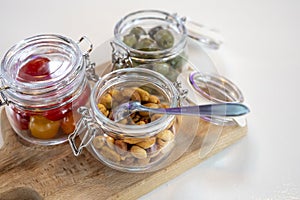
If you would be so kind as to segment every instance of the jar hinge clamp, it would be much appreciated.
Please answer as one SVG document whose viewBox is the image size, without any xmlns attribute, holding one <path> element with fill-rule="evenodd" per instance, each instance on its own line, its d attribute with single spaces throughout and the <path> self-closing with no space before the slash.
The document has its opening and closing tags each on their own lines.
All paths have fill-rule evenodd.
<svg viewBox="0 0 300 200">
<path fill-rule="evenodd" d="M 9 100 L 7 98 L 3 93 L 2 91 L 10 88 L 7 86 L 3 86 L 5 87 L 0 87 L 0 96 L 1 94 L 0 103 L 0 107 L 4 106 L 9 104 Z"/>
<path fill-rule="evenodd" d="M 93 45 L 91 41 L 85 36 L 83 36 L 78 40 L 77 44 L 79 44 L 85 41 L 85 42 L 88 46 L 88 50 L 83 53 L 84 62 L 83 60 L 85 67 L 86 65 L 86 74 L 88 79 L 92 81 L 97 82 L 99 80 L 99 76 L 97 74 L 96 76 L 95 67 L 95 63 L 90 61 L 90 57 L 89 55 L 90 53 L 93 49 Z"/>
<path fill-rule="evenodd" d="M 182 85 L 181 82 L 176 81 L 174 82 L 173 83 L 173 84 L 175 87 L 179 92 L 179 97 L 177 98 L 184 99 L 187 97 L 188 91 L 187 89 L 182 89 Z"/>
<path fill-rule="evenodd" d="M 82 116 L 78 123 L 77 123 L 75 131 L 71 134 L 68 137 L 69 142 L 74 155 L 77 156 L 81 154 L 83 148 L 89 145 L 92 141 L 96 135 L 97 132 L 102 132 L 101 126 L 94 122 L 92 114 L 90 110 L 86 107 L 81 107 L 77 110 Z M 83 136 L 80 143 L 77 148 L 75 138 L 80 135 L 83 134 Z"/>
<path fill-rule="evenodd" d="M 116 70 L 117 69 L 125 68 L 129 68 L 133 67 L 133 65 L 132 61 L 130 57 L 130 52 L 124 47 L 120 44 L 116 42 L 113 41 L 109 44 L 111 44 L 112 50 L 112 60 L 113 66 L 112 71 Z"/>
</svg>

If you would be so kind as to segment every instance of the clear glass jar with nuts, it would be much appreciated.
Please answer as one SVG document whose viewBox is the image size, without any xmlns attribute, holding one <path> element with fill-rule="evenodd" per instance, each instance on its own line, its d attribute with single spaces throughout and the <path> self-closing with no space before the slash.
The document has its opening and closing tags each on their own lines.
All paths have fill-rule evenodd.
<svg viewBox="0 0 300 200">
<path fill-rule="evenodd" d="M 114 109 L 121 104 L 132 101 L 138 101 L 145 106 L 155 108 L 177 107 L 184 103 L 181 98 L 178 89 L 166 78 L 160 74 L 151 70 L 139 68 L 128 68 L 114 71 L 104 76 L 97 83 L 93 89 L 90 102 L 91 108 L 81 108 L 80 112 L 83 116 L 77 129 L 74 133 L 70 135 L 69 140 L 75 155 L 79 155 L 84 146 L 99 160 L 105 164 L 117 170 L 129 172 L 148 172 L 157 170 L 169 164 L 182 155 L 190 145 L 193 140 L 197 130 L 196 126 L 192 126 L 187 135 L 186 128 L 182 127 L 186 118 L 179 116 L 169 115 L 153 114 L 146 112 L 135 112 L 122 120 L 115 122 L 113 116 Z M 78 134 L 81 140 L 80 145 L 76 147 L 75 138 Z M 198 119 L 189 118 L 191 124 L 198 124 Z"/>
</svg>

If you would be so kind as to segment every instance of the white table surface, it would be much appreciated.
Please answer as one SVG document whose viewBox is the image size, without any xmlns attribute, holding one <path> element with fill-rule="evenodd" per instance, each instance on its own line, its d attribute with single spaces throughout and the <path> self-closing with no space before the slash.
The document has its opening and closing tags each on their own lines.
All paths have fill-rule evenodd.
<svg viewBox="0 0 300 200">
<path fill-rule="evenodd" d="M 224 45 L 212 55 L 220 73 L 235 82 L 241 89 L 252 112 L 248 118 L 248 135 L 240 141 L 227 149 L 186 172 L 142 197 L 141 199 L 244 199 L 300 199 L 300 133 L 298 127 L 300 123 L 299 112 L 300 97 L 299 93 L 300 81 L 300 0 L 251 0 L 246 1 L 234 0 L 221 1 L 213 0 L 188 0 L 174 1 L 155 0 L 149 1 L 137 0 L 117 1 L 113 0 L 105 1 L 53 0 L 49 1 L 33 0 L 22 1 L 10 0 L 0 0 L 0 55 L 3 56 L 10 46 L 27 37 L 42 33 L 56 33 L 65 35 L 75 40 L 84 35 L 88 36 L 96 46 L 113 36 L 113 28 L 116 22 L 127 13 L 141 9 L 158 9 L 187 16 L 200 23 L 217 28 L 221 31 L 224 38 Z"/>
</svg>

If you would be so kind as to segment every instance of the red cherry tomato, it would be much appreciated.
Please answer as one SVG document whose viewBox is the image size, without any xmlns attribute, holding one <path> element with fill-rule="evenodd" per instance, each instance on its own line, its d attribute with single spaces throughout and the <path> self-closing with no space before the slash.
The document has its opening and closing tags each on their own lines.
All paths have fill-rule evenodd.
<svg viewBox="0 0 300 200">
<path fill-rule="evenodd" d="M 83 92 L 77 99 L 76 98 L 72 104 L 72 109 L 75 110 L 75 109 L 77 110 L 80 106 L 84 106 L 88 101 L 91 93 L 91 89 L 89 85 L 85 85 L 87 86 L 85 87 Z"/>
<path fill-rule="evenodd" d="M 77 111 L 76 110 L 81 106 L 84 106 L 87 102 L 89 99 L 89 98 L 91 91 L 91 90 L 88 84 L 84 89 L 81 95 L 76 99 L 72 102 L 63 106 L 53 109 L 46 111 L 45 111 L 43 115 L 48 119 L 54 121 L 60 120 L 61 119 L 65 117 L 68 111 L 73 110 Z M 65 98 L 64 102 L 68 100 L 70 98 Z"/>
<path fill-rule="evenodd" d="M 48 58 L 42 57 L 38 57 L 31 60 L 21 67 L 18 73 L 17 80 L 24 82 L 33 81 L 39 81 L 46 80 L 50 79 L 50 75 L 49 64 L 50 60 Z"/>
<path fill-rule="evenodd" d="M 13 122 L 16 127 L 17 128 L 21 130 L 28 130 L 29 122 L 30 121 L 30 117 L 29 113 L 27 113 L 23 111 L 19 110 L 15 108 L 11 109 L 10 108 L 10 112 L 13 118 Z"/>
<path fill-rule="evenodd" d="M 46 118 L 50 120 L 55 121 L 59 120 L 65 117 L 66 113 L 70 110 L 71 104 L 72 103 L 69 103 L 65 105 L 57 108 L 45 111 L 43 114 Z M 67 99 L 63 101 L 63 102 L 67 101 Z"/>
</svg>

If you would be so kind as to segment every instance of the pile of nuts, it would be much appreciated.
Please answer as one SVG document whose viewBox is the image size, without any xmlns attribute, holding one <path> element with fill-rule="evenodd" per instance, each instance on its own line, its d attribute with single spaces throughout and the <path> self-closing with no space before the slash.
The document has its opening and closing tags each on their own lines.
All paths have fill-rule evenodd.
<svg viewBox="0 0 300 200">
<path fill-rule="evenodd" d="M 152 137 L 144 138 L 134 138 L 126 137 L 122 138 L 114 137 L 107 135 L 100 135 L 95 137 L 93 141 L 94 147 L 99 150 L 101 155 L 112 162 L 116 163 L 115 162 L 126 165 L 135 165 L 139 166 L 148 164 L 154 162 L 170 151 L 174 144 L 174 133 L 169 129 L 165 129 L 156 135 Z"/>
<path fill-rule="evenodd" d="M 145 166 L 160 159 L 170 151 L 174 145 L 175 131 L 175 125 L 176 117 L 164 130 L 158 131 L 155 135 L 143 138 L 126 136 L 126 133 L 120 134 L 108 132 L 102 135 L 96 136 L 93 140 L 93 145 L 103 157 L 111 162 L 122 164 L 128 166 Z M 163 107 L 165 108 L 169 106 L 161 101 L 163 100 L 161 96 L 157 96 L 150 93 L 144 89 L 136 87 L 128 87 L 126 88 L 113 88 L 103 94 L 98 101 L 98 108 L 104 115 L 112 120 L 112 108 L 125 102 L 132 101 L 140 101 L 145 106 L 156 108 Z M 119 122 L 126 125 L 136 125 L 138 126 L 153 122 L 163 115 L 155 114 L 152 115 L 147 112 L 136 112 L 129 117 Z"/>
</svg>

